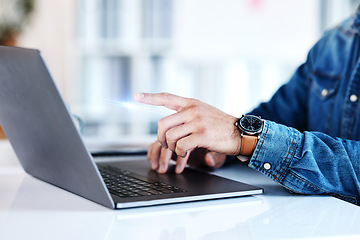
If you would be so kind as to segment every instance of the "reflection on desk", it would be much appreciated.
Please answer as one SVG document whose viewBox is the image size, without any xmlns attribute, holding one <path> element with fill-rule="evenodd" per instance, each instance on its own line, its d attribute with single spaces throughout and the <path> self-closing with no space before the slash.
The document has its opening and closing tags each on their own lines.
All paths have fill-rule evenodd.
<svg viewBox="0 0 360 240">
<path fill-rule="evenodd" d="M 271 180 L 241 164 L 225 167 L 213 173 L 246 182 L 265 188 L 264 195 L 167 205 L 121 210 L 111 210 L 51 185 L 43 182 L 23 173 L 18 165 L 7 160 L 0 160 L 0 194 L 0 239 L 145 239 L 171 239 L 277 239 L 359 239 L 360 231 L 358 227 L 360 220 L 360 208 L 356 206 L 331 197 L 309 196 L 292 195 Z M 11 169 L 7 174 L 5 169 Z M 15 156 L 12 153 L 6 156 Z M 18 171 L 13 170 L 18 167 Z"/>
</svg>

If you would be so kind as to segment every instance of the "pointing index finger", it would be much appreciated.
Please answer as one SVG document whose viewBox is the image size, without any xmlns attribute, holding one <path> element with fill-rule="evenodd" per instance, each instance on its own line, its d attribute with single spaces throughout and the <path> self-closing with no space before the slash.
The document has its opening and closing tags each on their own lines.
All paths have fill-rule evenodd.
<svg viewBox="0 0 360 240">
<path fill-rule="evenodd" d="M 163 106 L 172 110 L 174 110 L 178 112 L 185 107 L 188 103 L 188 99 L 175 95 L 167 93 L 136 93 L 135 96 L 135 100 L 141 103 L 159 106 Z"/>
</svg>

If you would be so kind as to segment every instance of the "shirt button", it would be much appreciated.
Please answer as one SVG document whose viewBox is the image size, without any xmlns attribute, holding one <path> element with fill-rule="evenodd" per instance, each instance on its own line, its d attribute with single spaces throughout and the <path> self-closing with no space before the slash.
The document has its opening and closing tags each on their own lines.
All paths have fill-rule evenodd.
<svg viewBox="0 0 360 240">
<path fill-rule="evenodd" d="M 321 94 L 324 98 L 325 97 L 328 95 L 328 90 L 327 89 L 323 89 L 321 92 Z"/>
<path fill-rule="evenodd" d="M 271 164 L 269 163 L 264 163 L 263 167 L 264 167 L 265 170 L 267 170 L 271 169 Z"/>
<path fill-rule="evenodd" d="M 356 102 L 358 99 L 358 97 L 354 94 L 350 96 L 350 101 L 352 102 Z"/>
</svg>

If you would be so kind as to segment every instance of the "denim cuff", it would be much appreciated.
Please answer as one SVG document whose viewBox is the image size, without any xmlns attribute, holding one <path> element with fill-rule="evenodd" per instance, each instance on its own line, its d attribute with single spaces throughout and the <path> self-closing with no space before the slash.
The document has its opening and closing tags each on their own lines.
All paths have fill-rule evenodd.
<svg viewBox="0 0 360 240">
<path fill-rule="evenodd" d="M 298 130 L 279 124 L 270 121 L 264 120 L 264 128 L 261 134 L 258 142 L 254 152 L 249 162 L 249 167 L 250 167 L 262 173 L 276 181 L 281 183 L 281 181 L 286 175 L 288 171 L 289 166 L 294 158 L 295 153 L 300 141 L 301 134 Z"/>
</svg>

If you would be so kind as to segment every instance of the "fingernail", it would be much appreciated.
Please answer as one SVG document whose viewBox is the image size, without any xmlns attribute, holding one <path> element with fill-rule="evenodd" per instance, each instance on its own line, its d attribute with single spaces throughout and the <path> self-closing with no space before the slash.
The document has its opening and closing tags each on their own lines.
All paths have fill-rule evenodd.
<svg viewBox="0 0 360 240">
<path fill-rule="evenodd" d="M 162 165 L 160 165 L 157 171 L 160 173 L 165 173 L 166 171 L 166 167 Z"/>
<path fill-rule="evenodd" d="M 175 171 L 177 174 L 181 174 L 183 169 L 180 168 L 182 167 L 177 166 L 175 170 Z"/>
<path fill-rule="evenodd" d="M 145 94 L 143 93 L 136 93 L 135 95 L 135 99 L 139 100 L 140 99 L 144 98 L 145 96 Z"/>
<path fill-rule="evenodd" d="M 151 166 L 152 169 L 154 170 L 158 169 L 158 165 L 156 163 L 152 163 Z"/>
</svg>

